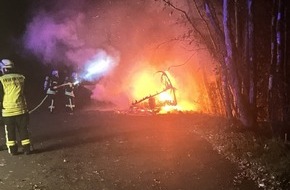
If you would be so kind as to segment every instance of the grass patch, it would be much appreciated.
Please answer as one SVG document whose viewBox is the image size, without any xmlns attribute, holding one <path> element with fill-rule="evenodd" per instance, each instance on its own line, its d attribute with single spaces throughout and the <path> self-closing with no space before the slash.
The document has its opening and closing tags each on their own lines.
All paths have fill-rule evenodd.
<svg viewBox="0 0 290 190">
<path fill-rule="evenodd" d="M 289 146 L 281 139 L 272 137 L 269 126 L 265 125 L 260 125 L 254 130 L 244 130 L 237 126 L 229 123 L 226 119 L 218 117 L 204 116 L 205 118 L 206 124 L 195 126 L 195 132 L 207 139 L 218 152 L 233 162 L 237 163 L 243 172 L 243 176 L 251 179 L 257 182 L 258 186 L 264 189 L 290 189 L 290 159 Z"/>
</svg>

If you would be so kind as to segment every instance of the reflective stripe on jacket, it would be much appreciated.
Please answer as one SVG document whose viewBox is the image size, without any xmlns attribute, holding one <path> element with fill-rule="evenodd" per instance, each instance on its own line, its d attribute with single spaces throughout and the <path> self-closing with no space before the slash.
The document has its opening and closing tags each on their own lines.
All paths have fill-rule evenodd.
<svg viewBox="0 0 290 190">
<path fill-rule="evenodd" d="M 3 100 L 2 107 L 3 105 L 2 112 L 2 116 L 5 117 L 19 115 L 23 114 L 27 112 L 27 106 L 24 94 L 23 92 L 24 86 L 25 77 L 23 75 L 19 74 L 12 73 L 10 74 L 6 74 L 0 77 L 0 82 L 2 83 L 4 95 L 3 93 Z"/>
<path fill-rule="evenodd" d="M 56 95 L 57 91 L 55 90 L 50 89 L 52 88 L 48 88 L 46 92 L 46 94 L 51 95 Z"/>
<path fill-rule="evenodd" d="M 75 97 L 74 92 L 72 91 L 65 91 L 65 95 L 68 96 Z"/>
</svg>

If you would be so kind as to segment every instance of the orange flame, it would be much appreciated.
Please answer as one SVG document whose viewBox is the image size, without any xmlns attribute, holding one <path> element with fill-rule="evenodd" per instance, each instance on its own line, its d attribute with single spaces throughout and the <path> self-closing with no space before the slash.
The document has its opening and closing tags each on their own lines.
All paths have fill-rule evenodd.
<svg viewBox="0 0 290 190">
<path fill-rule="evenodd" d="M 168 90 L 163 92 L 156 96 L 155 95 L 156 103 L 156 104 L 160 105 L 160 109 L 159 113 L 179 112 L 188 111 L 196 111 L 197 107 L 194 102 L 190 101 L 187 97 L 187 93 L 182 94 L 187 90 L 185 89 L 180 89 L 176 90 L 177 105 L 172 104 L 174 101 L 174 95 L 171 89 Z M 151 95 L 155 94 L 164 90 L 164 85 L 160 80 L 160 75 L 156 75 L 158 76 L 153 75 L 148 71 L 144 70 L 145 71 L 136 72 L 138 73 L 133 76 L 134 85 L 133 83 L 134 88 L 132 93 L 135 100 L 138 100 Z M 173 86 L 178 88 L 178 85 L 174 77 L 167 72 L 167 74 L 171 81 Z"/>
</svg>

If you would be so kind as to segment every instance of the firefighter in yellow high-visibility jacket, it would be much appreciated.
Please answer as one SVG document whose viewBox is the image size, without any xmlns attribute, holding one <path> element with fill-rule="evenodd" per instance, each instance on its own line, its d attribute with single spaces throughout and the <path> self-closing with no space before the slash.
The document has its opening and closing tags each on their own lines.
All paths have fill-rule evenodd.
<svg viewBox="0 0 290 190">
<path fill-rule="evenodd" d="M 31 154 L 31 146 L 28 129 L 29 117 L 28 108 L 27 110 L 27 105 L 24 93 L 24 87 L 25 77 L 22 75 L 14 72 L 14 63 L 7 59 L 3 59 L 0 63 L 2 75 L 0 78 L 0 98 L 2 110 L 2 116 L 5 127 L 6 140 L 6 144 L 9 152 L 12 156 L 18 154 L 18 145 L 16 137 L 16 133 L 18 130 L 20 143 L 23 148 L 24 154 Z"/>
</svg>

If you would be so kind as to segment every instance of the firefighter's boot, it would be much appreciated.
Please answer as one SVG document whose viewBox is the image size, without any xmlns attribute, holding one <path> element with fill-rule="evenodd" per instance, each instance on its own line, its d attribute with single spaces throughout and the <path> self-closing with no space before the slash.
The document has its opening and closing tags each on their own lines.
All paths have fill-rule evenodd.
<svg viewBox="0 0 290 190">
<path fill-rule="evenodd" d="M 26 156 L 27 155 L 31 154 L 31 149 L 30 144 L 26 144 L 28 145 L 23 145 L 23 152 Z"/>
<path fill-rule="evenodd" d="M 8 149 L 9 154 L 12 155 L 17 155 L 18 153 L 18 146 L 16 145 L 12 145 L 14 146 L 9 146 Z"/>
</svg>

